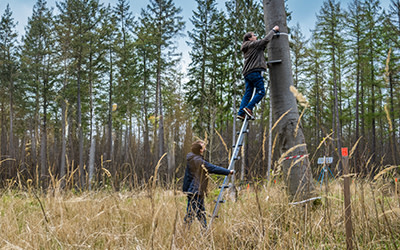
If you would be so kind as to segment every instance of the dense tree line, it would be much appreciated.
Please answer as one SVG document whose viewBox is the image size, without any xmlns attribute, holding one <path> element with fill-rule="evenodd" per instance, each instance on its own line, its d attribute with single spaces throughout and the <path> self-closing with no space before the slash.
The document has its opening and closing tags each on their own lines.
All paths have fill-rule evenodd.
<svg viewBox="0 0 400 250">
<path fill-rule="evenodd" d="M 360 1 L 356 0 L 350 2 L 348 6 L 342 6 L 340 2 L 330 0 L 325 2 L 317 15 L 317 22 L 309 40 L 305 40 L 298 28 L 292 33 L 294 37 L 293 52 L 294 56 L 298 61 L 296 70 L 299 88 L 304 88 L 304 93 L 310 101 L 310 110 L 304 114 L 308 143 L 312 150 L 317 148 L 323 138 L 329 135 L 329 139 L 324 154 L 338 155 L 337 147 L 345 146 L 352 148 L 356 144 L 353 160 L 355 172 L 365 175 L 377 170 L 379 166 L 390 164 L 399 165 L 398 142 L 400 121 L 399 116 L 399 95 L 395 93 L 399 85 L 399 12 L 399 1 L 392 0 L 388 10 L 383 10 L 379 1 L 375 0 Z"/>
<path fill-rule="evenodd" d="M 186 32 L 180 7 L 171 0 L 150 0 L 139 16 L 133 16 L 128 0 L 118 0 L 114 7 L 97 0 L 64 0 L 56 2 L 56 11 L 43 0 L 37 0 L 22 37 L 18 36 L 12 10 L 8 6 L 2 13 L 0 23 L 0 124 L 0 173 L 2 185 L 30 183 L 45 188 L 49 186 L 88 188 L 107 186 L 115 188 L 139 186 L 147 182 L 159 164 L 159 178 L 166 184 L 182 177 L 186 154 L 194 137 L 208 138 L 208 158 L 216 164 L 227 165 L 229 153 L 239 122 L 234 119 L 244 87 L 241 73 L 242 59 L 240 49 L 243 33 L 253 31 L 260 36 L 265 33 L 262 4 L 257 1 L 231 0 L 218 7 L 215 0 L 196 0 L 197 5 L 190 20 L 194 28 Z M 308 105 L 299 106 L 302 112 L 302 124 L 310 155 L 310 162 L 318 175 L 316 158 L 322 156 L 337 156 L 340 146 L 355 147 L 353 164 L 355 172 L 365 175 L 386 164 L 399 164 L 400 94 L 400 0 L 392 0 L 388 9 L 383 9 L 379 0 L 353 0 L 347 7 L 334 0 L 326 0 L 317 15 L 317 21 L 309 40 L 301 33 L 301 24 L 294 24 L 290 30 L 291 51 L 294 85 L 308 100 Z M 239 169 L 243 177 L 263 177 L 267 175 L 268 136 L 275 140 L 274 133 L 269 134 L 269 97 L 267 96 L 256 110 L 257 119 L 253 122 L 245 144 Z M 181 56 L 176 41 L 186 35 L 190 49 L 191 62 L 185 76 L 180 63 Z M 272 150 L 274 163 L 279 157 L 278 153 Z"/>
</svg>

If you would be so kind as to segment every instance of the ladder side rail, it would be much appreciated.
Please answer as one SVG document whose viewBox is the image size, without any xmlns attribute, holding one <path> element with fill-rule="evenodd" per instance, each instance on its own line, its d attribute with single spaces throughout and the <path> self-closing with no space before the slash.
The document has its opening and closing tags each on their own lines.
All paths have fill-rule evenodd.
<svg viewBox="0 0 400 250">
<path fill-rule="evenodd" d="M 230 166 L 229 164 L 228 170 L 232 170 L 234 165 L 235 160 L 239 151 L 240 144 L 242 143 L 244 135 L 244 132 L 247 128 L 248 124 L 248 120 L 247 115 L 244 121 L 238 138 L 235 146 L 234 151 L 231 157 Z M 211 226 L 213 220 L 216 216 L 219 210 L 220 205 L 223 194 L 228 178 L 228 176 L 225 176 L 222 186 L 217 199 L 216 201 L 216 205 L 215 205 L 210 223 L 209 227 L 210 226 Z"/>
<path fill-rule="evenodd" d="M 229 165 L 228 170 L 232 170 L 234 166 L 234 163 L 239 152 L 239 148 L 242 143 L 244 135 L 244 132 L 247 128 L 248 122 L 247 117 L 247 115 L 243 124 L 238 138 L 232 155 L 231 158 L 230 164 Z"/>
</svg>

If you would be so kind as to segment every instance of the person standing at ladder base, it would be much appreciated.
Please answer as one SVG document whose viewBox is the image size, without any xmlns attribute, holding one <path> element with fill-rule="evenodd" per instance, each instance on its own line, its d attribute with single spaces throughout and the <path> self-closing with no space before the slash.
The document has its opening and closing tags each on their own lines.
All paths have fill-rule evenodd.
<svg viewBox="0 0 400 250">
<path fill-rule="evenodd" d="M 235 170 L 229 170 L 225 168 L 214 165 L 204 160 L 203 154 L 206 149 L 204 141 L 198 140 L 193 143 L 191 147 L 192 152 L 188 153 L 187 158 L 187 165 L 184 178 L 183 185 L 183 192 L 187 194 L 188 201 L 187 206 L 187 213 L 184 219 L 185 223 L 190 226 L 193 220 L 195 215 L 206 230 L 207 224 L 205 212 L 204 199 L 205 194 L 206 196 L 208 181 L 208 174 L 211 173 L 225 175 L 233 174 Z"/>
<path fill-rule="evenodd" d="M 241 103 L 238 113 L 237 118 L 244 121 L 246 113 L 250 119 L 254 119 L 253 113 L 252 111 L 256 104 L 260 102 L 265 95 L 265 91 L 264 82 L 262 74 L 267 68 L 267 64 L 265 59 L 264 52 L 267 46 L 268 42 L 272 39 L 274 34 L 279 32 L 279 27 L 275 26 L 264 38 L 257 40 L 257 38 L 253 32 L 249 32 L 244 35 L 241 50 L 243 54 L 245 59 L 243 68 L 242 72 L 244 76 L 245 80 L 245 92 L 243 97 Z M 254 89 L 255 87 L 256 92 L 253 98 L 252 97 Z"/>
</svg>

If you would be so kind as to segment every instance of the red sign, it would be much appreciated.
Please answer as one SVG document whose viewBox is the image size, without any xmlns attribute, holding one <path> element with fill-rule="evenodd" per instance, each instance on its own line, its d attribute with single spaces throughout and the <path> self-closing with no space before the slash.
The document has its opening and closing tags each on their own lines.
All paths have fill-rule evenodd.
<svg viewBox="0 0 400 250">
<path fill-rule="evenodd" d="M 348 156 L 348 148 L 346 147 L 341 149 L 342 151 L 342 156 Z"/>
</svg>

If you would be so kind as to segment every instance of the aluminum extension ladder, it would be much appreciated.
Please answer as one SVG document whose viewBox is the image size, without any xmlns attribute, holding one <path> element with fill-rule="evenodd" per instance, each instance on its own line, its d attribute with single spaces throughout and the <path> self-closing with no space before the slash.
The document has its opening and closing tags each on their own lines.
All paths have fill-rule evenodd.
<svg viewBox="0 0 400 250">
<path fill-rule="evenodd" d="M 251 118 L 247 115 L 245 115 L 245 118 L 242 125 L 240 132 L 238 133 L 238 137 L 235 145 L 233 145 L 234 150 L 233 151 L 228 169 L 229 170 L 233 170 L 234 168 L 235 161 L 240 159 L 238 156 L 239 150 L 243 143 L 244 135 L 245 134 L 249 132 L 249 121 Z M 210 229 L 213 221 L 217 216 L 221 204 L 225 202 L 222 198 L 223 198 L 223 194 L 226 188 L 230 187 L 228 184 L 228 180 L 229 176 L 225 176 L 225 177 L 218 196 L 209 225 L 208 229 Z"/>
<path fill-rule="evenodd" d="M 250 118 L 248 115 L 245 115 L 245 119 L 244 120 L 235 145 L 233 146 L 234 150 L 232 155 L 228 169 L 233 171 L 235 161 L 239 159 L 238 154 L 244 138 L 244 134 L 249 132 L 249 128 L 248 127 Z M 226 201 L 222 200 L 223 194 L 226 188 L 230 188 L 227 184 L 229 176 L 225 176 L 223 183 L 221 187 L 220 192 L 217 199 L 209 225 L 207 231 L 210 229 L 213 221 L 217 216 L 221 204 L 225 202 Z M 279 64 L 282 63 L 282 60 L 269 60 L 271 61 L 267 61 L 268 69 L 271 65 L 275 64 Z M 275 34 L 277 37 L 278 35 L 283 33 L 277 33 L 279 34 Z M 283 34 L 287 35 L 288 34 L 284 33 Z M 254 92 L 253 95 L 254 97 Z"/>
</svg>

